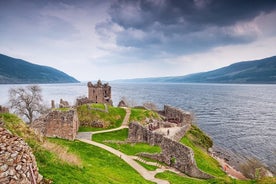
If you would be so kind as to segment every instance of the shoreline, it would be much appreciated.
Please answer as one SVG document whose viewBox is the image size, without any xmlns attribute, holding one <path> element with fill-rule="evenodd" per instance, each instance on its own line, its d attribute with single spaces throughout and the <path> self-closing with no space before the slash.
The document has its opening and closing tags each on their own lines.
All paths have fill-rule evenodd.
<svg viewBox="0 0 276 184">
<path fill-rule="evenodd" d="M 244 176 L 244 174 L 239 170 L 240 168 L 240 163 L 244 162 L 243 161 L 241 157 L 240 157 L 236 154 L 230 151 L 227 151 L 219 147 L 215 146 L 208 151 L 210 156 L 217 160 L 221 167 L 224 172 L 228 174 L 227 175 L 233 178 L 243 180 L 248 180 L 248 178 Z"/>
<path fill-rule="evenodd" d="M 237 154 L 233 153 L 233 152 L 228 150 L 228 151 L 216 146 L 215 146 L 208 150 L 209 155 L 218 161 L 223 171 L 229 176 L 236 179 L 244 180 L 248 180 L 251 179 L 247 177 L 240 171 L 241 167 L 241 164 L 244 163 L 244 159 L 240 156 Z M 274 175 L 269 169 L 264 166 L 263 168 L 265 169 L 266 176 L 270 177 L 274 177 Z"/>
<path fill-rule="evenodd" d="M 219 162 L 220 166 L 221 166 L 223 171 L 229 176 L 235 179 L 244 180 L 250 180 L 244 176 L 241 172 L 237 170 L 229 164 L 223 159 L 216 156 L 212 153 L 210 155 Z"/>
</svg>

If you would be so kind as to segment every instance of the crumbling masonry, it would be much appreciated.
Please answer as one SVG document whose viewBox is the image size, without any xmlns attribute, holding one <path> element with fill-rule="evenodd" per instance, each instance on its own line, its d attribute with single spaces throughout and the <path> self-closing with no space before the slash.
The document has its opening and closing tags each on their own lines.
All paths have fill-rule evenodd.
<svg viewBox="0 0 276 184">
<path fill-rule="evenodd" d="M 70 109 L 72 110 L 64 111 L 54 110 L 49 113 L 46 115 L 34 121 L 30 126 L 39 132 L 43 135 L 49 137 L 56 137 L 70 140 L 74 140 L 76 137 L 77 132 L 79 127 L 79 122 L 76 110 Z"/>
<path fill-rule="evenodd" d="M 0 127 L 0 183 L 3 184 L 21 183 L 22 184 L 36 183 L 40 183 L 43 177 L 39 173 L 36 161 L 31 149 L 28 145 L 23 139 L 13 135 L 5 129 Z"/>
<path fill-rule="evenodd" d="M 94 85 L 90 82 L 89 81 L 87 85 L 88 87 L 88 99 L 93 103 L 104 103 L 112 105 L 111 94 L 111 87 L 108 83 L 102 84 L 103 83 L 99 80 L 97 83 L 97 84 Z"/>
<path fill-rule="evenodd" d="M 162 151 L 160 154 L 140 153 L 140 156 L 142 156 L 157 160 L 165 163 L 192 177 L 208 179 L 213 177 L 199 170 L 194 159 L 194 154 L 192 150 L 188 147 L 178 142 L 185 134 L 189 128 L 192 122 L 192 116 L 188 113 L 180 109 L 169 106 L 164 106 L 164 113 L 167 120 L 174 124 L 175 124 L 179 127 L 179 131 L 174 136 L 170 138 L 168 136 L 159 133 L 155 130 L 150 130 L 149 127 L 151 126 L 143 126 L 137 123 L 130 123 L 129 128 L 128 141 L 133 142 L 140 142 L 147 143 L 151 145 L 156 145 L 161 147 Z"/>
</svg>

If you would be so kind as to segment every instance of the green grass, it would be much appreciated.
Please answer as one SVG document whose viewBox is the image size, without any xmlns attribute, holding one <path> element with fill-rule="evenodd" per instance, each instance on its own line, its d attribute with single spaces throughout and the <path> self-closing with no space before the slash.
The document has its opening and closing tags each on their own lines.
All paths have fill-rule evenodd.
<svg viewBox="0 0 276 184">
<path fill-rule="evenodd" d="M 181 139 L 181 143 L 193 149 L 194 153 L 194 155 L 197 165 L 199 168 L 201 170 L 216 177 L 226 177 L 226 175 L 221 169 L 219 164 L 215 159 L 208 155 L 208 153 L 200 146 L 198 146 L 194 143 L 197 143 L 195 135 L 191 133 L 191 130 L 189 130 L 185 136 Z M 196 141 L 191 141 L 194 140 Z"/>
<path fill-rule="evenodd" d="M 88 144 L 77 141 L 70 141 L 59 139 L 50 138 L 47 140 L 61 146 L 67 148 L 68 152 L 73 154 L 80 158 L 81 162 L 80 166 L 69 164 L 59 159 L 58 155 L 45 149 L 41 146 L 42 142 L 39 142 L 39 138 L 34 133 L 22 120 L 15 115 L 7 113 L 4 114 L 0 114 L 0 120 L 4 122 L 4 127 L 16 135 L 23 138 L 31 147 L 36 159 L 39 168 L 39 172 L 43 175 L 44 178 L 52 180 L 57 184 L 69 183 L 80 184 L 85 183 L 98 184 L 96 183 L 105 184 L 110 184 L 131 183 L 135 184 L 146 183 L 152 183 L 142 178 L 132 167 L 131 167 L 120 158 L 104 150 Z"/>
<path fill-rule="evenodd" d="M 115 127 L 102 128 L 92 127 L 83 126 L 80 126 L 78 132 L 89 132 L 98 131 L 112 129 Z"/>
<path fill-rule="evenodd" d="M 120 126 L 122 126 L 121 125 L 126 114 L 126 113 L 125 109 L 120 108 L 111 106 L 108 106 L 108 112 L 101 111 L 105 109 L 103 104 L 90 104 L 88 105 L 84 105 L 77 107 L 78 117 L 81 124 L 84 123 L 88 122 L 89 123 L 94 121 L 98 121 L 103 123 L 103 128 L 99 128 L 88 126 L 80 126 L 79 132 L 89 131 L 95 131 L 99 130 L 116 128 Z M 99 110 L 96 109 L 101 109 Z"/>
<path fill-rule="evenodd" d="M 217 178 L 210 179 L 206 180 L 199 179 L 182 176 L 179 175 L 169 171 L 166 171 L 162 173 L 158 173 L 155 177 L 162 179 L 168 180 L 171 184 L 251 184 L 255 183 L 254 181 L 250 181 L 246 180 L 246 181 L 241 180 L 237 180 L 230 178 L 225 179 Z"/>
<path fill-rule="evenodd" d="M 38 142 L 42 141 L 42 138 L 37 136 L 32 130 L 30 130 L 26 123 L 21 119 L 17 116 L 13 114 L 7 113 L 4 113 L 0 114 L 0 121 L 3 121 L 4 123 L 4 128 L 8 129 L 11 133 L 18 136 L 22 138 L 31 146 L 35 147 L 37 143 Z"/>
<path fill-rule="evenodd" d="M 128 129 L 123 129 L 117 131 L 93 135 L 93 141 L 99 142 L 114 148 L 128 155 L 135 155 L 138 153 L 144 152 L 153 153 L 159 153 L 161 152 L 161 148 L 157 146 L 151 146 L 145 143 L 115 143 L 105 142 L 108 141 L 124 141 L 127 139 L 128 135 Z"/>
<path fill-rule="evenodd" d="M 41 174 L 47 178 L 52 180 L 56 183 L 72 183 L 76 184 L 89 183 L 99 183 L 103 184 L 108 183 L 112 183 L 116 184 L 123 183 L 152 183 L 145 180 L 132 168 L 126 163 L 118 157 L 104 150 L 88 144 L 77 141 L 68 141 L 60 139 L 55 139 L 51 138 L 49 141 L 67 148 L 69 152 L 77 155 L 81 158 L 82 162 L 82 167 L 77 166 L 73 166 L 59 161 L 56 155 L 45 150 L 38 152 L 35 154 L 40 171 Z"/>
<path fill-rule="evenodd" d="M 190 139 L 192 139 L 193 143 L 206 149 L 207 150 L 213 146 L 213 142 L 211 138 L 207 135 L 199 128 L 195 125 L 192 125 L 190 130 L 189 131 L 190 136 L 191 134 Z"/>
<path fill-rule="evenodd" d="M 130 119 L 129 122 L 139 122 L 143 124 L 147 118 L 152 119 L 161 119 L 158 113 L 150 110 L 141 109 L 137 108 L 132 108 L 131 111 Z"/>
<path fill-rule="evenodd" d="M 150 171 L 155 171 L 158 167 L 153 165 L 149 165 L 145 163 L 138 160 L 134 160 L 146 169 Z"/>
</svg>

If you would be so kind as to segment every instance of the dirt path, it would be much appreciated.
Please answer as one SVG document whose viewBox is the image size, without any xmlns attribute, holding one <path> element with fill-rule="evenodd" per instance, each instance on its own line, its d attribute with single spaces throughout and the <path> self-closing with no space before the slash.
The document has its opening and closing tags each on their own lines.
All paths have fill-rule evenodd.
<svg viewBox="0 0 276 184">
<path fill-rule="evenodd" d="M 128 108 L 123 108 L 126 110 L 126 114 L 122 123 L 120 127 L 112 129 L 106 130 L 86 132 L 78 132 L 77 137 L 77 139 L 85 139 L 90 140 L 92 139 L 92 135 L 95 134 L 110 132 L 116 131 L 119 130 L 126 128 L 128 128 L 128 123 L 131 112 L 132 111 Z"/>
<path fill-rule="evenodd" d="M 164 172 L 164 169 L 158 169 L 155 171 L 149 171 L 135 161 L 132 157 L 125 154 L 115 149 L 100 143 L 91 140 L 93 134 L 96 134 L 109 132 L 116 131 L 121 129 L 128 128 L 129 116 L 130 118 L 131 111 L 129 108 L 125 108 L 126 110 L 126 114 L 121 126 L 117 128 L 108 130 L 97 131 L 93 132 L 79 132 L 77 136 L 77 139 L 83 142 L 99 147 L 108 151 L 121 158 L 122 159 L 133 168 L 145 179 L 154 182 L 158 184 L 169 184 L 169 182 L 161 179 L 155 178 L 155 175 L 160 172 Z"/>
<path fill-rule="evenodd" d="M 128 123 L 131 112 L 132 111 L 128 108 L 125 108 L 126 112 L 126 114 L 123 121 L 121 126 L 117 128 L 106 130 L 104 130 L 92 132 L 92 136 L 94 134 L 98 134 L 102 133 L 111 132 L 119 130 L 126 128 L 128 128 Z"/>
<path fill-rule="evenodd" d="M 122 159 L 138 172 L 141 176 L 147 180 L 160 184 L 169 184 L 169 182 L 168 181 L 155 178 L 155 174 L 158 172 L 152 172 L 147 170 L 142 166 L 139 164 L 133 159 L 129 156 L 115 149 L 110 147 L 103 144 L 88 140 L 84 139 L 79 139 L 80 141 L 96 146 L 106 150 L 121 158 Z M 160 171 L 163 172 L 163 171 L 164 170 Z"/>
</svg>

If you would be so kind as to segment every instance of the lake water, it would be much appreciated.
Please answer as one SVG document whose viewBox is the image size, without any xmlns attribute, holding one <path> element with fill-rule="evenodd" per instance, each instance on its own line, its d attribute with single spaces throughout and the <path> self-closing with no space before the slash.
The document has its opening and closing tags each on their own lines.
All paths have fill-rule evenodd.
<svg viewBox="0 0 276 184">
<path fill-rule="evenodd" d="M 112 89 L 112 98 L 115 106 L 117 105 L 121 98 L 125 97 L 135 104 L 140 105 L 145 102 L 149 101 L 154 103 L 161 109 L 165 103 L 190 111 L 194 113 L 199 127 L 209 134 L 213 138 L 215 145 L 239 155 L 244 158 L 254 157 L 264 163 L 276 174 L 276 85 L 253 85 L 209 84 L 127 84 L 111 83 Z M 85 83 L 79 84 L 51 84 L 41 85 L 45 102 L 50 106 L 50 102 L 53 98 L 57 103 L 61 97 L 73 104 L 78 96 L 87 96 L 87 88 Z M 15 85 L 0 85 L 0 104 L 7 105 L 8 99 L 8 89 Z"/>
</svg>

